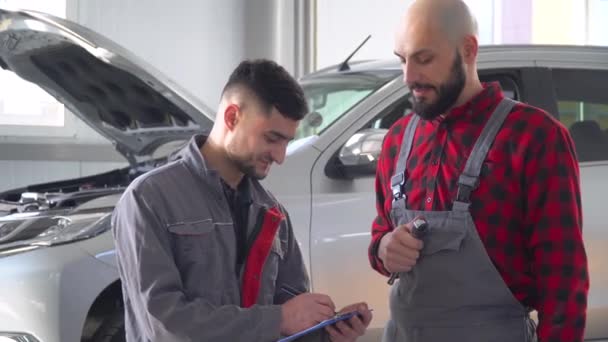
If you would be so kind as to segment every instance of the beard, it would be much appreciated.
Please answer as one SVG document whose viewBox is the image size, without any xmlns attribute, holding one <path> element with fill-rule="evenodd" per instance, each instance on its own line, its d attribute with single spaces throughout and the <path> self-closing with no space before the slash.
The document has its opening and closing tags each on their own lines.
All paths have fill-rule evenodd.
<svg viewBox="0 0 608 342">
<path fill-rule="evenodd" d="M 412 90 L 415 88 L 424 88 L 433 90 L 438 94 L 436 102 L 427 103 L 424 98 L 416 99 L 412 94 L 412 110 L 424 120 L 432 120 L 443 114 L 454 105 L 461 93 L 464 87 L 466 79 L 465 73 L 462 64 L 462 58 L 459 52 L 457 51 L 450 73 L 448 80 L 440 85 L 438 89 L 430 84 L 414 83 L 408 86 Z"/>
<path fill-rule="evenodd" d="M 260 180 L 264 179 L 266 176 L 266 174 L 261 174 L 257 172 L 255 167 L 251 161 L 250 160 L 246 160 L 232 159 L 232 161 L 237 168 L 238 168 L 240 172 L 249 177 L 253 179 Z"/>
<path fill-rule="evenodd" d="M 263 180 L 267 175 L 266 173 L 259 173 L 256 169 L 256 160 L 255 156 L 251 155 L 247 156 L 240 155 L 236 153 L 237 149 L 233 146 L 228 146 L 227 151 L 227 156 L 229 160 L 240 172 L 249 177 L 253 179 L 259 180 Z"/>
</svg>

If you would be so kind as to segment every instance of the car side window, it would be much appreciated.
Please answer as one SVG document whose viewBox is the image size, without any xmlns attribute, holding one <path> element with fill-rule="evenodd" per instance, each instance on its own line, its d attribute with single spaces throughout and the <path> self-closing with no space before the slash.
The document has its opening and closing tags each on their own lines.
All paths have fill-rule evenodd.
<svg viewBox="0 0 608 342">
<path fill-rule="evenodd" d="M 552 76 L 555 94 L 557 101 L 560 122 L 567 127 L 574 141 L 576 151 L 579 162 L 608 161 L 608 93 L 605 89 L 608 85 L 608 71 L 561 69 L 553 69 Z"/>
<path fill-rule="evenodd" d="M 480 81 L 485 83 L 492 82 L 497 82 L 499 83 L 504 95 L 509 98 L 516 100 L 520 100 L 521 96 L 521 93 L 517 83 L 515 80 L 514 76 L 511 75 L 505 72 L 494 73 L 480 72 L 479 75 Z"/>
<path fill-rule="evenodd" d="M 387 108 L 364 128 L 371 128 L 388 129 L 399 119 L 412 110 L 412 106 L 409 99 L 409 96 L 405 96 L 394 103 Z M 519 89 L 513 77 L 505 73 L 491 74 L 487 73 L 479 75 L 482 82 L 499 82 L 505 96 L 517 100 L 519 99 L 520 95 Z"/>
<path fill-rule="evenodd" d="M 401 98 L 382 111 L 382 113 L 375 118 L 372 122 L 368 124 L 365 128 L 385 129 L 389 129 L 393 124 L 405 115 L 411 111 L 412 107 L 407 96 L 402 98 Z"/>
</svg>

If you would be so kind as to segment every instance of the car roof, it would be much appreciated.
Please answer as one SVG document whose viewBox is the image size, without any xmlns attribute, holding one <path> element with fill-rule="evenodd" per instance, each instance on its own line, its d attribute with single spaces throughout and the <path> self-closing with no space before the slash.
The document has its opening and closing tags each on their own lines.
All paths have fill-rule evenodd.
<svg viewBox="0 0 608 342">
<path fill-rule="evenodd" d="M 506 67 L 513 66 L 530 66 L 541 65 L 553 62 L 560 62 L 566 66 L 570 64 L 577 65 L 605 64 L 608 69 L 608 47 L 592 46 L 557 45 L 484 45 L 479 47 L 478 62 L 479 69 L 498 67 L 502 64 Z M 349 73 L 374 73 L 390 71 L 401 72 L 400 62 L 396 59 L 354 61 L 349 63 L 350 70 L 338 72 L 339 64 L 330 66 L 304 76 L 303 80 Z"/>
</svg>

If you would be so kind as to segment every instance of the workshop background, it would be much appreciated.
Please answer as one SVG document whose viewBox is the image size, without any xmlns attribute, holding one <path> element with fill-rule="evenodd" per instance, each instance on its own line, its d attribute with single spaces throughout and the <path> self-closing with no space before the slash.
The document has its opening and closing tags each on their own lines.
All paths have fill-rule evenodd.
<svg viewBox="0 0 608 342">
<path fill-rule="evenodd" d="M 298 77 L 315 70 L 342 62 L 369 34 L 371 38 L 353 59 L 393 58 L 393 33 L 399 17 L 410 1 L 398 0 L 254 0 L 176 0 L 171 2 L 159 0 L 0 0 L 0 7 L 17 7 L 42 11 L 73 20 L 98 32 L 123 45 L 185 87 L 211 108 L 217 105 L 220 91 L 230 71 L 244 58 L 265 57 L 275 59 Z M 32 85 L 20 80 L 9 72 L 0 70 L 0 191 L 24 185 L 88 175 L 126 165 L 126 161 L 101 137 L 83 124 L 46 93 Z M 468 4 L 478 18 L 481 44 L 545 44 L 608 45 L 608 0 L 468 0 Z"/>
</svg>

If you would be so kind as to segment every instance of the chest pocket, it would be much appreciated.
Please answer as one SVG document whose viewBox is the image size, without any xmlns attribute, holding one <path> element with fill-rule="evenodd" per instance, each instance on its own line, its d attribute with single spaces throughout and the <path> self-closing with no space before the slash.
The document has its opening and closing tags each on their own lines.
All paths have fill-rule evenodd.
<svg viewBox="0 0 608 342">
<path fill-rule="evenodd" d="M 405 199 L 400 199 L 394 202 L 390 213 L 393 224 L 396 227 L 400 225 L 405 224 L 412 220 L 417 215 L 426 216 L 430 227 L 428 234 L 423 238 L 424 246 L 421 252 L 422 255 L 432 255 L 442 252 L 459 251 L 467 232 L 465 222 L 459 222 L 455 224 L 448 224 L 448 217 L 447 213 L 443 219 L 439 218 L 428 220 L 430 216 L 437 216 L 429 212 L 425 215 L 425 212 L 412 212 L 408 215 L 405 206 Z"/>
<path fill-rule="evenodd" d="M 184 222 L 169 224 L 167 228 L 170 232 L 175 234 L 179 236 L 194 236 L 207 234 L 213 231 L 216 225 L 210 218 L 205 220 L 189 222 Z"/>
<path fill-rule="evenodd" d="M 431 225 L 430 231 L 424 239 L 424 247 L 420 254 L 427 255 L 431 255 L 443 252 L 454 252 L 460 250 L 467 232 L 466 227 L 445 225 L 441 226 L 436 226 L 434 227 Z"/>
<path fill-rule="evenodd" d="M 183 276 L 189 278 L 196 276 L 195 272 L 203 270 L 209 276 L 210 271 L 212 276 L 219 276 L 220 269 L 232 269 L 228 263 L 228 260 L 234 260 L 234 236 L 232 225 L 228 223 L 224 224 L 214 222 L 210 219 L 196 221 L 182 222 L 168 225 L 167 229 L 170 234 L 172 248 L 175 260 Z"/>
</svg>

